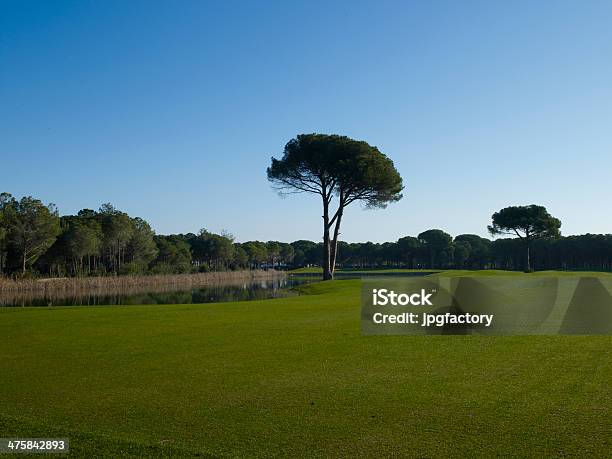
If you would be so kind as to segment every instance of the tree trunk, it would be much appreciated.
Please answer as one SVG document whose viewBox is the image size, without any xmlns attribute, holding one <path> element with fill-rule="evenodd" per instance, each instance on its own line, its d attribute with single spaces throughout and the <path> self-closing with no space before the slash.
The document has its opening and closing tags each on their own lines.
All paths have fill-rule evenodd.
<svg viewBox="0 0 612 459">
<path fill-rule="evenodd" d="M 330 246 L 329 223 L 329 203 L 325 194 L 323 196 L 323 218 L 324 222 L 323 245 L 323 280 L 333 280 L 333 273 L 330 266 Z"/>
<path fill-rule="evenodd" d="M 337 220 L 335 224 L 333 240 L 331 245 L 330 266 L 331 274 L 333 278 L 337 256 L 337 248 L 339 232 L 340 224 L 342 217 L 343 212 L 343 208 L 340 208 L 338 212 Z"/>
<path fill-rule="evenodd" d="M 526 256 L 527 254 L 526 261 L 526 272 L 530 272 L 531 270 L 530 250 L 530 241 L 527 241 L 527 249 Z"/>
</svg>

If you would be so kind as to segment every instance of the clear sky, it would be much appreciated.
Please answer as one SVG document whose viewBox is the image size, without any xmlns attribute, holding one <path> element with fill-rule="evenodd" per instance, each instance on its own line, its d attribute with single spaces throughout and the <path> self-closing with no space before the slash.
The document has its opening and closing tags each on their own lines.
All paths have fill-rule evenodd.
<svg viewBox="0 0 612 459">
<path fill-rule="evenodd" d="M 240 241 L 321 239 L 320 202 L 313 195 L 279 198 L 266 180 L 265 171 L 273 155 L 280 157 L 284 144 L 298 133 L 339 133 L 374 144 L 393 159 L 406 184 L 404 200 L 383 210 L 367 211 L 354 204 L 346 213 L 341 238 L 348 241 L 391 241 L 432 228 L 485 235 L 492 212 L 508 205 L 540 203 L 563 221 L 562 234 L 612 233 L 612 3 L 608 1 L 445 2 L 327 1 L 232 2 L 178 1 L 0 1 L 0 190 L 56 203 L 64 215 L 110 202 L 133 216 L 143 216 L 160 233 L 230 230 Z"/>
</svg>

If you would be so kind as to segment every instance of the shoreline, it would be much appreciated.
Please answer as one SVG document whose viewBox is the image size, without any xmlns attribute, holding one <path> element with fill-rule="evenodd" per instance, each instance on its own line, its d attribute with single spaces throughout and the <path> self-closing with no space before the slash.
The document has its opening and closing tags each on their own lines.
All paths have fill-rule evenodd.
<svg viewBox="0 0 612 459">
<path fill-rule="evenodd" d="M 250 270 L 244 271 L 210 272 L 204 273 L 157 275 L 65 278 L 21 279 L 16 280 L 0 278 L 0 294 L 25 295 L 30 295 L 38 297 L 82 295 L 103 293 L 108 294 L 135 294 L 144 291 L 170 291 L 174 289 L 185 289 L 203 286 L 216 285 L 279 279 L 287 277 L 287 273 L 283 271 L 269 270 Z"/>
</svg>

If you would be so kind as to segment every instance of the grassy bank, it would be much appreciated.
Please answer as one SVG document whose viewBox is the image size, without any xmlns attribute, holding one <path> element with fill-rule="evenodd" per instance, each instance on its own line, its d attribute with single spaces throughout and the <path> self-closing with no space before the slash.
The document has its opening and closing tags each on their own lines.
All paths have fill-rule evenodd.
<svg viewBox="0 0 612 459">
<path fill-rule="evenodd" d="M 473 270 L 453 269 L 449 270 L 439 269 L 413 269 L 395 268 L 393 269 L 337 269 L 336 273 L 364 274 L 407 273 L 433 273 L 445 276 L 480 276 L 503 275 L 527 275 L 521 271 L 497 270 L 493 269 L 481 270 Z M 612 276 L 612 273 L 600 271 L 556 271 L 547 270 L 543 271 L 537 271 L 526 274 L 532 276 L 536 275 L 540 276 L 544 275 L 563 276 Z M 306 267 L 288 271 L 289 274 L 322 274 L 322 269 L 319 267 Z"/>
<path fill-rule="evenodd" d="M 612 278 L 612 273 L 607 272 L 595 271 L 552 271 L 548 270 L 544 271 L 537 271 L 529 273 L 525 273 L 518 271 L 496 270 L 446 270 L 431 274 L 435 276 L 448 277 L 458 277 L 467 276 L 471 277 L 502 276 L 516 276 L 539 277 L 545 277 L 549 276 L 558 277 L 574 277 L 578 276 L 587 277 L 593 277 Z"/>
<path fill-rule="evenodd" d="M 337 269 L 335 273 L 344 273 L 367 274 L 373 273 L 377 274 L 392 273 L 425 273 L 438 272 L 442 270 L 430 269 L 406 269 L 402 268 L 384 269 Z M 323 274 L 322 268 L 318 267 L 305 267 L 288 271 L 289 274 Z"/>
<path fill-rule="evenodd" d="M 360 335 L 359 280 L 347 280 L 302 286 L 303 296 L 263 301 L 201 305 L 0 309 L 0 357 L 2 376 L 0 387 L 0 436 L 69 436 L 75 456 L 124 455 L 339 456 L 375 456 L 399 454 L 424 457 L 517 456 L 606 456 L 612 447 L 612 361 L 609 357 L 612 337 L 545 337 L 411 336 L 365 337 Z"/>
</svg>

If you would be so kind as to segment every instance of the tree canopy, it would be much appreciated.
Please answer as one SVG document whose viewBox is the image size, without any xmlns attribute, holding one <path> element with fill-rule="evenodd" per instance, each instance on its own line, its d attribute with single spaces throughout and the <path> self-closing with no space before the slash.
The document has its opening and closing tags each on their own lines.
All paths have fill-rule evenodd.
<svg viewBox="0 0 612 459">
<path fill-rule="evenodd" d="M 353 202 L 360 201 L 370 208 L 376 207 L 383 208 L 389 203 L 401 200 L 403 187 L 402 179 L 391 160 L 376 148 L 363 141 L 354 140 L 345 136 L 320 134 L 301 134 L 287 143 L 281 159 L 272 158 L 271 165 L 267 170 L 268 179 L 273 182 L 281 194 L 292 193 L 312 193 L 321 196 L 323 208 L 323 279 L 332 279 L 336 263 L 339 232 L 344 209 Z M 335 210 L 330 210 L 330 206 L 335 197 L 337 202 Z"/>
<path fill-rule="evenodd" d="M 452 236 L 442 230 L 436 229 L 432 229 L 423 232 L 418 235 L 418 239 L 429 255 L 430 263 L 430 267 L 435 266 L 437 261 L 446 260 L 450 260 L 452 256 Z"/>
<path fill-rule="evenodd" d="M 14 253 L 18 260 L 18 265 L 23 273 L 53 244 L 60 233 L 60 222 L 57 209 L 52 203 L 46 206 L 40 201 L 29 196 L 17 200 L 7 193 L 3 193 L 0 202 L 0 210 L 2 214 L 3 232 L 3 245 L 6 244 L 8 250 Z"/>
<path fill-rule="evenodd" d="M 549 214 L 545 207 L 533 204 L 525 206 L 512 206 L 504 208 L 492 215 L 492 224 L 488 226 L 489 232 L 493 235 L 515 235 L 520 239 L 525 242 L 527 252 L 526 263 L 526 270 L 531 270 L 531 263 L 530 256 L 531 242 L 536 239 L 547 237 L 559 237 L 560 233 L 561 221 Z"/>
</svg>

